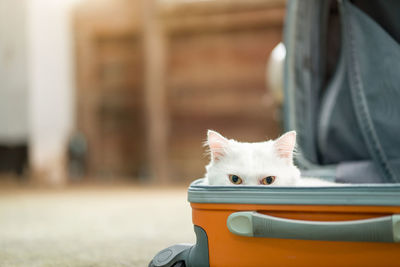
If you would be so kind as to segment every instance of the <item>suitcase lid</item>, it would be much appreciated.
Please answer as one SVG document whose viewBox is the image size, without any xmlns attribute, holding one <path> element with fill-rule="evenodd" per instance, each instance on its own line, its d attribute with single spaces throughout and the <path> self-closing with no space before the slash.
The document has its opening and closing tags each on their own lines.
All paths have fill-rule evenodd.
<svg viewBox="0 0 400 267">
<path fill-rule="evenodd" d="M 284 70 L 284 121 L 286 130 L 296 130 L 298 134 L 298 145 L 302 156 L 297 157 L 296 162 L 306 175 L 329 177 L 341 182 L 362 183 L 387 183 L 400 182 L 400 116 L 400 76 L 397 72 L 400 68 L 400 17 L 398 13 L 400 1 L 363 1 L 299 0 L 288 2 L 284 39 L 287 53 Z"/>
</svg>

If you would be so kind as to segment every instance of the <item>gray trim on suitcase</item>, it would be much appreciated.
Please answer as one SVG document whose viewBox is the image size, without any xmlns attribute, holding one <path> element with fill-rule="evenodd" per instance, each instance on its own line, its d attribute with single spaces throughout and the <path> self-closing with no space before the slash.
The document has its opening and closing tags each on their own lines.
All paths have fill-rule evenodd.
<svg viewBox="0 0 400 267">
<path fill-rule="evenodd" d="M 359 220 L 327 222 L 329 221 L 309 221 L 280 218 L 275 217 L 258 213 L 254 211 L 234 212 L 227 218 L 227 227 L 231 233 L 242 236 L 291 239 L 308 240 L 335 241 L 370 242 L 400 242 L 400 215 L 385 216 L 377 218 Z"/>
<path fill-rule="evenodd" d="M 195 225 L 194 228 L 196 235 L 196 243 L 192 248 L 189 253 L 189 255 L 187 263 L 187 267 L 209 267 L 209 250 L 208 239 L 207 234 L 205 230 L 199 226 Z"/>
<path fill-rule="evenodd" d="M 306 205 L 357 205 L 380 206 L 400 206 L 400 184 L 371 184 L 317 187 L 278 187 L 256 186 L 215 186 L 205 185 L 203 178 L 193 182 L 188 189 L 188 200 L 192 203 L 221 203 L 244 204 L 273 204 Z"/>
</svg>

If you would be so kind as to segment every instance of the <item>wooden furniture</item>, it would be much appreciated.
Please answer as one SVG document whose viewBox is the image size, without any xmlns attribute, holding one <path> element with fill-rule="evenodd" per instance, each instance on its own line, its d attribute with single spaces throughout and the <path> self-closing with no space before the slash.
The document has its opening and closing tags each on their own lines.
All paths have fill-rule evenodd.
<svg viewBox="0 0 400 267">
<path fill-rule="evenodd" d="M 145 139 L 144 104 L 143 100 L 144 90 L 143 67 L 144 63 L 142 35 L 141 31 L 139 1 L 84 1 L 75 12 L 75 25 L 77 68 L 77 128 L 86 136 L 88 144 L 88 170 L 90 176 L 110 178 L 112 177 L 139 176 L 145 163 Z"/>
<path fill-rule="evenodd" d="M 229 1 L 126 1 L 102 1 L 103 6 L 87 0 L 76 12 L 76 25 L 78 68 L 78 128 L 86 135 L 89 145 L 89 170 L 91 175 L 149 177 L 161 183 L 189 181 L 203 175 L 207 161 L 202 144 L 209 128 L 219 131 L 228 137 L 246 141 L 259 141 L 276 137 L 279 131 L 278 119 L 265 84 L 266 62 L 273 47 L 281 41 L 285 1 L 235 0 Z"/>
</svg>

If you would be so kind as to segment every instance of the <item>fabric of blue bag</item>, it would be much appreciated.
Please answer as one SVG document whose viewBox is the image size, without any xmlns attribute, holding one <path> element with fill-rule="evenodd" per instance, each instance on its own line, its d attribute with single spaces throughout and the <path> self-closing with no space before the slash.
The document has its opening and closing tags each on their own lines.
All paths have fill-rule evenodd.
<svg viewBox="0 0 400 267">
<path fill-rule="evenodd" d="M 371 156 L 380 168 L 387 182 L 400 182 L 400 103 L 400 45 L 373 20 L 347 1 L 343 1 L 343 25 L 345 45 L 344 47 L 347 65 L 349 69 L 348 73 L 353 103 L 356 113 L 358 123 Z"/>
<path fill-rule="evenodd" d="M 285 36 L 287 48 L 287 60 L 285 68 L 285 91 L 286 95 L 285 112 L 287 119 L 286 128 L 299 130 L 299 147 L 304 157 L 298 159 L 300 166 L 309 170 L 309 176 L 315 169 L 319 174 L 321 169 L 329 168 L 331 176 L 341 182 L 400 182 L 400 102 L 400 47 L 398 40 L 400 33 L 399 23 L 391 27 L 400 18 L 393 10 L 400 10 L 400 2 L 392 1 L 373 1 L 361 2 L 364 9 L 380 19 L 381 25 L 373 18 L 348 1 L 340 1 L 341 35 L 341 50 L 335 73 L 326 86 L 321 79 L 324 67 L 324 59 L 322 48 L 313 48 L 323 46 L 326 35 L 328 9 L 332 1 L 294 1 L 289 4 L 288 17 Z M 376 11 L 370 10 L 373 5 Z M 381 16 L 387 12 L 387 16 Z"/>
</svg>

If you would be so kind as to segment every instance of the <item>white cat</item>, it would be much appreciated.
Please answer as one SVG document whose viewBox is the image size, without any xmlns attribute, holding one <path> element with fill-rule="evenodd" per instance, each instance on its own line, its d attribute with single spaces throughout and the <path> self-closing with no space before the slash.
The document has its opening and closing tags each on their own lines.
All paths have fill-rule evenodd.
<svg viewBox="0 0 400 267">
<path fill-rule="evenodd" d="M 210 185 L 257 185 L 280 186 L 311 186 L 334 185 L 336 184 L 314 178 L 301 178 L 299 169 L 293 163 L 293 153 L 296 142 L 296 131 L 287 132 L 277 139 L 263 142 L 251 143 L 239 142 L 232 139 L 228 139 L 214 131 L 208 130 L 206 145 L 209 147 L 211 159 L 209 164 L 206 167 L 206 182 Z"/>
</svg>

